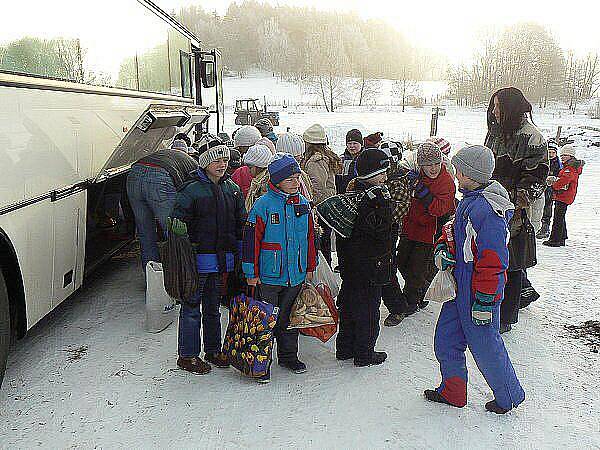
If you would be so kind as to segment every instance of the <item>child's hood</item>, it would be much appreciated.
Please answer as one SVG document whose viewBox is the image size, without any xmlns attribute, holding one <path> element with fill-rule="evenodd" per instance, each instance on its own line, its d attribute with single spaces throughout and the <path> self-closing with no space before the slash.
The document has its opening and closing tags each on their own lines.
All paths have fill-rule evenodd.
<svg viewBox="0 0 600 450">
<path fill-rule="evenodd" d="M 516 209 L 511 202 L 507 191 L 497 180 L 492 180 L 490 184 L 483 189 L 481 193 L 497 215 L 501 217 L 505 217 L 507 211 Z"/>
</svg>

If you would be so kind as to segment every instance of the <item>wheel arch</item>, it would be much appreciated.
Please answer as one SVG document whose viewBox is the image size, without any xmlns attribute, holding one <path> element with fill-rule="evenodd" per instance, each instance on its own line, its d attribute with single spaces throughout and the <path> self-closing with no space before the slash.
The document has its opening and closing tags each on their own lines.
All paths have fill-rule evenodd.
<svg viewBox="0 0 600 450">
<path fill-rule="evenodd" d="M 9 304 L 13 337 L 21 338 L 26 334 L 27 328 L 27 323 L 25 295 L 23 280 L 21 271 L 15 249 L 6 233 L 0 227 L 0 270 L 2 270 L 5 279 L 9 300 Z"/>
</svg>

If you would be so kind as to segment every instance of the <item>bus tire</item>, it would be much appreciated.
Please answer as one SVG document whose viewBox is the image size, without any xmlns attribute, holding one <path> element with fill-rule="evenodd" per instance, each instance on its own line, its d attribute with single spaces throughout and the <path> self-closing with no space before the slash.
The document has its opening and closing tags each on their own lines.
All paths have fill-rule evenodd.
<svg viewBox="0 0 600 450">
<path fill-rule="evenodd" d="M 1 387 L 5 372 L 10 342 L 10 315 L 9 300 L 6 285 L 2 271 L 0 269 L 0 387 Z"/>
</svg>

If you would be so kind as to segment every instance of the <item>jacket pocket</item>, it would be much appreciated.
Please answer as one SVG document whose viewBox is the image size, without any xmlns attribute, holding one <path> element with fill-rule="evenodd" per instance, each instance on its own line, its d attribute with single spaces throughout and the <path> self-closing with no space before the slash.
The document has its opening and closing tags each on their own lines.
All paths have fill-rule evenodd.
<svg viewBox="0 0 600 450">
<path fill-rule="evenodd" d="M 260 276 L 275 277 L 281 277 L 282 257 L 282 249 L 281 244 L 275 243 L 261 242 L 260 259 Z"/>
</svg>

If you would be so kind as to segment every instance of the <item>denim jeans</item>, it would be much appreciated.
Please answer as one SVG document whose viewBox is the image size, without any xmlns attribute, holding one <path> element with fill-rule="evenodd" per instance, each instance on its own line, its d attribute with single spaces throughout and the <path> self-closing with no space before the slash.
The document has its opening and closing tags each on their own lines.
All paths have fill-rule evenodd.
<svg viewBox="0 0 600 450">
<path fill-rule="evenodd" d="M 157 242 L 158 238 L 156 228 L 157 220 L 162 230 L 166 230 L 166 221 L 174 206 L 176 191 L 172 179 L 166 170 L 161 168 L 145 166 L 140 164 L 134 164 L 127 178 L 127 192 L 134 215 L 138 236 L 140 241 L 143 270 L 145 272 L 148 261 L 160 261 Z"/>
<path fill-rule="evenodd" d="M 188 301 L 181 302 L 178 336 L 178 354 L 182 357 L 188 357 L 199 356 L 200 350 L 200 328 L 202 330 L 205 353 L 215 353 L 221 351 L 221 330 L 219 293 L 221 273 L 200 274 L 201 285 L 196 294 Z"/>
</svg>

